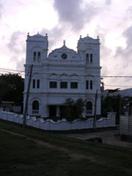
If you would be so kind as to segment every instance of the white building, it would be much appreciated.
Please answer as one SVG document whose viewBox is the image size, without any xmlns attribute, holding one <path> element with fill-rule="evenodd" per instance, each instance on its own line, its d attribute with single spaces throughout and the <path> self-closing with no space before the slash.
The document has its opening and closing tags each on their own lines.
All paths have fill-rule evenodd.
<svg viewBox="0 0 132 176">
<path fill-rule="evenodd" d="M 25 100 L 28 85 L 31 65 L 33 65 L 32 71 L 31 82 L 28 104 L 28 115 L 39 115 L 45 117 L 50 117 L 54 116 L 58 117 L 62 116 L 65 101 L 69 98 L 76 100 L 80 98 L 86 100 L 86 109 L 84 113 L 87 117 L 88 116 L 94 115 L 94 107 L 96 107 L 96 114 L 100 116 L 101 109 L 100 100 L 101 102 L 100 91 L 100 45 L 99 38 L 95 39 L 88 36 L 83 38 L 81 36 L 77 44 L 77 51 L 68 48 L 64 42 L 62 47 L 54 50 L 48 54 L 48 36 L 43 36 L 38 34 L 31 36 L 28 33 L 27 40 L 26 53 L 25 76 L 25 87 L 24 96 Z M 97 91 L 97 106 L 95 106 L 95 95 Z"/>
</svg>

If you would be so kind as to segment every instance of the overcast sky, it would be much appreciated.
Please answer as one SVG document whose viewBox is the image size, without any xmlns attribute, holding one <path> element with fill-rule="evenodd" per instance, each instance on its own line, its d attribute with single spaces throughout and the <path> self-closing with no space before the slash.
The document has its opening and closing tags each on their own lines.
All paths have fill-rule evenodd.
<svg viewBox="0 0 132 176">
<path fill-rule="evenodd" d="M 49 51 L 57 47 L 61 47 L 64 39 L 65 40 L 67 46 L 76 50 L 77 42 L 81 34 L 84 38 L 88 34 L 92 37 L 100 36 L 101 46 L 101 64 L 102 68 L 101 75 L 128 75 L 132 76 L 132 6 L 132 0 L 0 0 L 0 68 L 6 68 L 13 69 L 24 70 L 23 65 L 25 61 L 25 42 L 28 31 L 32 35 L 38 32 L 42 34 L 48 33 L 49 39 Z M 116 88 L 118 87 L 124 89 L 132 86 L 132 78 L 118 78 L 114 79 L 110 78 L 105 78 L 104 80 L 106 88 Z"/>
</svg>

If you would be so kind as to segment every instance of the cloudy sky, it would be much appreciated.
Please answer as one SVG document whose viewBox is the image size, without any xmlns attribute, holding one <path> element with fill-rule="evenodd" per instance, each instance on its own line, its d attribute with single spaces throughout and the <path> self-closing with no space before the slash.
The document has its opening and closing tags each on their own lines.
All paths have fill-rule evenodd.
<svg viewBox="0 0 132 176">
<path fill-rule="evenodd" d="M 23 65 L 25 61 L 25 44 L 26 36 L 28 32 L 32 35 L 38 32 L 42 34 L 48 33 L 49 39 L 49 51 L 57 47 L 61 47 L 63 41 L 65 38 L 67 46 L 76 50 L 77 42 L 80 35 L 85 36 L 88 34 L 92 37 L 100 36 L 101 46 L 101 64 L 102 68 L 101 75 L 128 75 L 132 76 L 132 7 L 132 0 L 0 0 L 0 68 L 23 70 L 24 70 Z M 132 78 L 105 78 L 104 80 L 106 88 L 116 88 L 118 87 L 122 89 L 127 88 L 132 86 Z M 3 69 L 0 69 L 1 73 Z"/>
</svg>

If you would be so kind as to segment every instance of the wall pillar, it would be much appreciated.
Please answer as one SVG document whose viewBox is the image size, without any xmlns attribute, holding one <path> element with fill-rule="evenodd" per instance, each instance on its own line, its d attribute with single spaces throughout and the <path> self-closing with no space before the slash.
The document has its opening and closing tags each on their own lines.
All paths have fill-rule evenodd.
<svg viewBox="0 0 132 176">
<path fill-rule="evenodd" d="M 56 117 L 60 117 L 60 106 L 56 106 Z"/>
</svg>

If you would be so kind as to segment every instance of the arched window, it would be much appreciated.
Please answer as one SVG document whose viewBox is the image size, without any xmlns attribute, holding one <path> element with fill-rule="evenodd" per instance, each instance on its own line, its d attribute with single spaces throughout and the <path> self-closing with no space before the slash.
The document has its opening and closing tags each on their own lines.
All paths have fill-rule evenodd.
<svg viewBox="0 0 132 176">
<path fill-rule="evenodd" d="M 33 60 L 35 63 L 36 59 L 36 52 L 33 52 Z"/>
<path fill-rule="evenodd" d="M 40 62 L 41 57 L 41 53 L 39 51 L 38 53 L 38 62 Z"/>
<path fill-rule="evenodd" d="M 86 89 L 89 89 L 89 80 L 86 80 Z"/>
<path fill-rule="evenodd" d="M 88 54 L 90 53 L 86 53 L 86 63 L 90 64 L 91 63 L 93 62 L 93 54 L 92 53 Z"/>
<path fill-rule="evenodd" d="M 93 82 L 94 81 L 90 80 L 90 88 L 92 91 L 93 87 Z"/>
<path fill-rule="evenodd" d="M 92 102 L 88 101 L 86 105 L 86 112 L 87 116 L 88 114 L 92 114 L 92 111 L 93 107 Z"/>
<path fill-rule="evenodd" d="M 89 54 L 87 52 L 86 57 L 86 63 L 89 63 Z"/>
<path fill-rule="evenodd" d="M 36 62 L 40 62 L 41 58 L 41 52 L 40 51 L 36 52 L 38 51 L 34 51 L 33 54 L 33 61 Z"/>
<path fill-rule="evenodd" d="M 93 54 L 90 54 L 90 63 L 94 62 L 93 61 Z"/>
<path fill-rule="evenodd" d="M 32 113 L 34 114 L 38 114 L 39 112 L 39 102 L 36 100 L 34 100 L 32 104 Z"/>
</svg>

